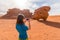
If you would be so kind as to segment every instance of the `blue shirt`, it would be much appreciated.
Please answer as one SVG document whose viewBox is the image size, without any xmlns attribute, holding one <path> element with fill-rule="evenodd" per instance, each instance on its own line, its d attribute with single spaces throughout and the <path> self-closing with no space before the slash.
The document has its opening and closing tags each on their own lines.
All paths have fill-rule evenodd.
<svg viewBox="0 0 60 40">
<path fill-rule="evenodd" d="M 16 24 L 16 28 L 19 33 L 19 38 L 24 38 L 24 39 L 28 37 L 27 34 L 27 32 L 25 32 L 29 29 L 28 28 L 25 24 Z"/>
</svg>

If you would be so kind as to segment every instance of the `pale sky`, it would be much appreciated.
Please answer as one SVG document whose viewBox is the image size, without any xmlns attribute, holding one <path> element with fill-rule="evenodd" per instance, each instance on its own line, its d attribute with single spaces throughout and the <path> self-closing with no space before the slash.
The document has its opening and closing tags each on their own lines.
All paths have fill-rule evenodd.
<svg viewBox="0 0 60 40">
<path fill-rule="evenodd" d="M 40 7 L 45 6 L 50 6 L 51 8 L 50 12 L 48 13 L 51 15 L 60 15 L 60 0 L 0 0 L 0 14 L 6 14 L 6 11 L 10 8 L 16 8 L 14 7 L 19 8 L 22 10 L 23 9 L 28 9 L 32 12 L 34 12 L 34 10 Z"/>
</svg>

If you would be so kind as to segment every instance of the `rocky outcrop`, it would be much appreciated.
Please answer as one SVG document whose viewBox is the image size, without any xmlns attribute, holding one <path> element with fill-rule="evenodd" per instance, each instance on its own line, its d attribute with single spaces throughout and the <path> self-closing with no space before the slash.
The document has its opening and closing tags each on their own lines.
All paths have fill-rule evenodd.
<svg viewBox="0 0 60 40">
<path fill-rule="evenodd" d="M 7 19 L 11 19 L 12 17 L 12 19 L 16 18 L 19 13 L 20 11 L 21 13 L 21 10 L 17 8 L 12 8 L 14 9 L 8 9 L 7 14 L 1 17 L 2 18 Z"/>
<path fill-rule="evenodd" d="M 8 9 L 7 14 L 1 17 L 1 18 L 10 19 L 16 19 L 17 17 L 20 13 L 24 14 L 26 18 L 30 18 L 32 14 L 30 12 L 28 9 L 21 10 L 17 8 L 12 8 L 14 9 Z"/>
<path fill-rule="evenodd" d="M 25 16 L 27 18 L 31 18 L 32 17 L 32 13 L 29 11 L 31 10 L 25 9 L 23 10 L 22 11 L 22 12 Z"/>
<path fill-rule="evenodd" d="M 48 12 L 50 11 L 50 7 L 48 6 L 45 6 L 41 7 L 35 10 L 34 15 L 31 17 L 36 20 L 37 20 L 41 19 L 46 20 L 49 15 Z"/>
</svg>

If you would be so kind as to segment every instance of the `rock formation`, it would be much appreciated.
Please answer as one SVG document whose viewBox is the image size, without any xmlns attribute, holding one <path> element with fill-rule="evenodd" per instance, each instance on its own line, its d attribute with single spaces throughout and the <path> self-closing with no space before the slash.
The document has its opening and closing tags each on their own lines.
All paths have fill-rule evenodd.
<svg viewBox="0 0 60 40">
<path fill-rule="evenodd" d="M 22 10 L 22 12 L 25 16 L 27 18 L 31 18 L 32 17 L 32 13 L 27 9 L 23 9 L 25 10 Z"/>
<path fill-rule="evenodd" d="M 41 19 L 46 20 L 49 15 L 48 12 L 50 11 L 50 7 L 48 6 L 45 6 L 41 7 L 35 10 L 35 11 L 33 16 L 29 9 L 27 9 L 21 10 L 17 8 L 9 9 L 8 8 L 7 14 L 1 17 L 0 18 L 11 19 L 16 19 L 19 13 L 20 14 L 21 13 L 25 15 L 26 18 L 31 18 L 37 20 Z"/>
<path fill-rule="evenodd" d="M 12 8 L 14 9 L 8 9 L 7 14 L 1 17 L 2 18 L 7 19 L 11 19 L 12 17 L 12 19 L 16 18 L 19 13 L 20 11 L 21 13 L 21 10 L 17 8 Z"/>
<path fill-rule="evenodd" d="M 50 7 L 48 6 L 45 6 L 41 7 L 35 10 L 34 15 L 31 17 L 36 20 L 43 19 L 45 21 L 49 15 L 48 13 L 50 9 Z"/>
<path fill-rule="evenodd" d="M 17 8 L 12 8 L 14 9 L 8 9 L 7 14 L 1 17 L 1 18 L 10 19 L 16 19 L 18 15 L 18 14 L 23 13 L 24 14 L 26 18 L 30 18 L 32 14 L 30 12 L 28 9 L 21 10 Z"/>
</svg>

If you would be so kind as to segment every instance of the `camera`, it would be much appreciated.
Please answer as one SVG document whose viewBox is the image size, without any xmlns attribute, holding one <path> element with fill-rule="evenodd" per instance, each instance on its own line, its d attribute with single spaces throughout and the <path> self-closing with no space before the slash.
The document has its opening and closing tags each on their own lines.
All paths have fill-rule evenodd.
<svg viewBox="0 0 60 40">
<path fill-rule="evenodd" d="M 30 20 L 28 18 L 25 20 Z"/>
</svg>

